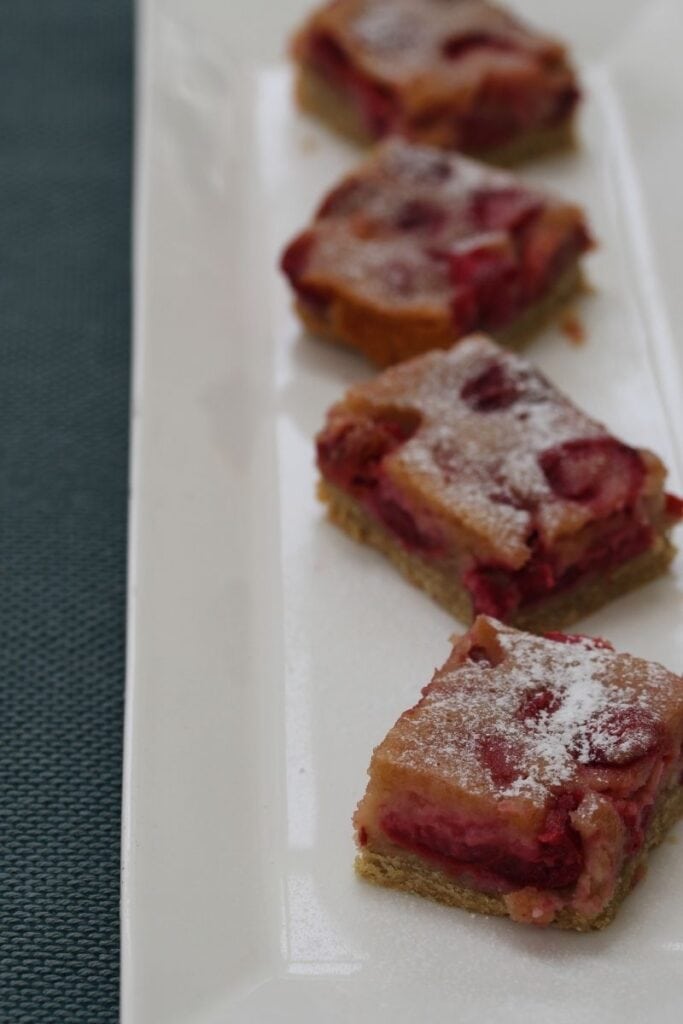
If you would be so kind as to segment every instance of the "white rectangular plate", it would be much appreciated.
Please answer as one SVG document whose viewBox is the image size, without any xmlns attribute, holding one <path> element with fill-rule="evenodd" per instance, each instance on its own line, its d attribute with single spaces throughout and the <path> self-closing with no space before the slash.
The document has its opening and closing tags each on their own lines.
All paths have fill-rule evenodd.
<svg viewBox="0 0 683 1024">
<path fill-rule="evenodd" d="M 125 1024 L 216 1024 L 220 1022 L 476 1022 L 680 1021 L 683 978 L 683 859 L 681 846 L 668 842 L 652 859 L 651 870 L 607 933 L 587 936 L 532 930 L 369 887 L 354 879 L 351 819 L 373 747 L 445 657 L 454 622 L 369 550 L 359 548 L 324 522 L 314 497 L 313 435 L 344 386 L 370 372 L 359 358 L 300 335 L 275 260 L 286 238 L 304 224 L 322 193 L 358 154 L 294 111 L 283 53 L 287 34 L 303 13 L 303 1 L 143 0 L 139 11 L 135 261 L 135 354 L 129 640 L 124 821 L 122 1018 Z M 518 9 L 571 40 L 588 83 L 580 151 L 538 164 L 525 173 L 586 204 L 602 246 L 588 267 L 596 290 L 580 307 L 588 338 L 580 347 L 551 329 L 528 350 L 531 357 L 576 400 L 630 442 L 652 447 L 671 465 L 673 487 L 683 485 L 683 375 L 676 326 L 683 322 L 681 168 L 683 164 L 683 21 L 679 0 L 529 0 Z M 582 630 L 608 636 L 620 647 L 683 669 L 683 573 L 676 572 L 580 624 Z"/>
</svg>

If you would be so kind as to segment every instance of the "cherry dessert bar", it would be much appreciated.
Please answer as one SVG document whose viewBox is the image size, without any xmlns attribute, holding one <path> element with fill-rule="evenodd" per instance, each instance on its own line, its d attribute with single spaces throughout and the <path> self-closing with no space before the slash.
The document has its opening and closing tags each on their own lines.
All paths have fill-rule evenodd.
<svg viewBox="0 0 683 1024">
<path fill-rule="evenodd" d="M 664 491 L 665 468 L 655 454 L 623 443 L 578 409 L 526 360 L 504 349 L 485 336 L 475 334 L 447 351 L 435 351 L 384 371 L 373 380 L 356 385 L 328 413 L 326 424 L 317 437 L 317 459 L 322 478 L 319 491 L 333 521 L 353 536 L 380 549 L 411 580 L 468 623 L 479 612 L 536 632 L 568 624 L 623 592 L 664 572 L 674 553 L 668 532 L 683 516 L 683 501 Z"/>
<path fill-rule="evenodd" d="M 568 142 L 572 136 L 572 125 L 581 91 L 563 45 L 555 39 L 536 32 L 499 6 L 480 0 L 335 0 L 315 10 L 293 41 L 293 55 L 298 67 L 297 93 L 301 106 L 357 141 L 366 142 L 392 134 L 469 153 L 495 162 L 511 163 Z"/>
<path fill-rule="evenodd" d="M 511 346 L 526 340 L 575 292 L 581 283 L 580 260 L 593 244 L 580 208 L 520 182 L 516 177 L 453 155 L 394 139 L 382 144 L 372 157 L 341 181 L 324 199 L 311 225 L 291 241 L 280 263 L 295 293 L 297 313 L 312 333 L 357 349 L 381 367 L 438 347 L 445 348 L 474 330 L 485 330 Z"/>
<path fill-rule="evenodd" d="M 355 814 L 359 874 L 373 882 L 423 895 L 470 911 L 507 916 L 516 921 L 585 931 L 605 927 L 643 871 L 649 849 L 661 841 L 682 810 L 683 678 L 654 663 L 614 651 L 607 642 L 557 633 L 542 638 L 523 633 L 482 616 L 456 644 L 444 666 L 436 672 L 417 705 L 404 713 L 372 755 L 367 791 Z"/>
</svg>

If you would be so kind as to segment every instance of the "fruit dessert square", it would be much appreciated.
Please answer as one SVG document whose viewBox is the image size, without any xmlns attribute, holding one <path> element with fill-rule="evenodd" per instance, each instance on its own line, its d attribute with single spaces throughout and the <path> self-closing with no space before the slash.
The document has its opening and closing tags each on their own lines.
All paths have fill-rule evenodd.
<svg viewBox="0 0 683 1024">
<path fill-rule="evenodd" d="M 357 872 L 372 882 L 426 896 L 471 911 L 511 917 L 514 921 L 586 931 L 606 926 L 643 872 L 649 850 L 660 842 L 683 809 L 682 763 L 683 715 L 683 678 L 656 664 L 614 651 L 608 642 L 558 633 L 542 638 L 523 633 L 481 615 L 467 635 L 457 640 L 448 660 L 422 692 L 422 700 L 402 715 L 374 752 L 369 770 L 369 784 L 354 818 L 359 849 Z"/>
<path fill-rule="evenodd" d="M 342 133 L 364 143 L 394 134 L 441 147 L 451 148 L 498 163 L 512 163 L 569 142 L 581 90 L 562 43 L 529 27 L 502 7 L 480 0 L 335 0 L 315 10 L 293 40 L 292 53 L 298 69 L 297 92 L 300 105 Z"/>
<path fill-rule="evenodd" d="M 297 312 L 306 327 L 315 334 L 357 349 L 377 365 L 384 366 L 435 348 L 445 348 L 474 330 L 485 330 L 511 346 L 528 339 L 581 285 L 580 259 L 593 245 L 583 212 L 576 206 L 525 184 L 510 173 L 494 170 L 459 156 L 393 139 L 381 144 L 373 155 L 326 196 L 309 227 L 293 239 L 282 256 L 281 266 L 295 293 Z"/>
<path fill-rule="evenodd" d="M 525 359 L 504 349 L 482 334 L 458 342 L 449 352 L 435 351 L 381 372 L 375 379 L 355 385 L 330 411 L 317 440 L 317 462 L 322 477 L 318 490 L 333 522 L 355 538 L 381 550 L 406 577 L 467 623 L 480 613 L 538 632 L 566 625 L 618 595 L 664 572 L 674 554 L 668 531 L 683 517 L 683 501 L 664 491 L 666 470 L 656 454 L 626 445 L 576 407 Z"/>
</svg>

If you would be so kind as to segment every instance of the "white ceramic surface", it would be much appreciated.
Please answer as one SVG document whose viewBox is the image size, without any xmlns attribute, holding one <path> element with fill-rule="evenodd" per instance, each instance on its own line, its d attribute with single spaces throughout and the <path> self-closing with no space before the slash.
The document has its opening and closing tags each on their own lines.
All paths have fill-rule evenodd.
<svg viewBox="0 0 683 1024">
<path fill-rule="evenodd" d="M 369 373 L 359 358 L 300 336 L 275 262 L 284 240 L 304 223 L 322 192 L 356 157 L 354 151 L 294 111 L 283 53 L 287 33 L 305 9 L 304 0 L 142 0 L 139 8 L 135 246 L 135 346 L 129 641 L 123 854 L 122 1017 L 124 1024 L 217 1024 L 221 1022 L 487 1022 L 680 1021 L 683 978 L 683 846 L 667 842 L 653 859 L 649 874 L 605 934 L 584 936 L 532 930 L 365 886 L 354 878 L 350 819 L 374 745 L 445 656 L 454 622 L 396 575 L 380 557 L 356 546 L 324 522 L 315 500 L 311 438 L 343 386 Z M 587 205 L 603 248 L 589 260 L 596 293 L 581 304 L 588 340 L 580 347 L 550 329 L 528 353 L 577 400 L 630 441 L 654 447 L 670 463 L 674 486 L 683 486 L 683 375 L 680 355 L 683 128 L 683 10 L 679 0 L 530 0 L 515 6 L 573 42 L 587 76 L 581 151 L 539 164 L 527 173 Z M 581 630 L 610 636 L 617 645 L 683 670 L 683 568 L 582 623 Z"/>
</svg>

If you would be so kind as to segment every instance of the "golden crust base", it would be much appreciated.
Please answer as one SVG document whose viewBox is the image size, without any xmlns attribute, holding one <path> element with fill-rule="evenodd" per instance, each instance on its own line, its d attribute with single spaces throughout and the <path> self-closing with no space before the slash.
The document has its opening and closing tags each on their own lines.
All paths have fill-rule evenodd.
<svg viewBox="0 0 683 1024">
<path fill-rule="evenodd" d="M 498 895 L 479 892 L 465 887 L 443 872 L 427 867 L 421 859 L 396 847 L 392 855 L 374 852 L 366 847 L 356 856 L 355 871 L 365 879 L 375 884 L 416 894 L 455 907 L 473 912 L 497 916 L 509 916 L 503 898 Z M 553 925 L 562 929 L 585 932 L 603 929 L 614 919 L 620 905 L 641 876 L 649 851 L 661 843 L 669 830 L 683 812 L 683 787 L 677 786 L 660 796 L 651 819 L 644 845 L 637 855 L 625 863 L 612 900 L 595 918 L 588 918 L 574 910 L 564 908 L 558 914 Z"/>
<path fill-rule="evenodd" d="M 657 577 L 666 571 L 677 551 L 666 535 L 661 535 L 651 550 L 625 563 L 609 574 L 588 578 L 574 587 L 551 597 L 538 606 L 521 610 L 511 618 L 510 625 L 532 632 L 540 633 L 565 627 L 603 606 L 613 599 Z M 472 623 L 473 615 L 469 594 L 461 584 L 436 566 L 407 551 L 364 511 L 360 505 L 342 491 L 323 480 L 318 485 L 318 496 L 327 506 L 329 518 L 355 540 L 371 545 L 382 552 L 410 582 L 424 590 L 450 613 L 467 624 Z"/>
<path fill-rule="evenodd" d="M 298 65 L 295 87 L 295 96 L 300 109 L 320 119 L 335 131 L 356 144 L 371 146 L 376 140 L 368 133 L 356 111 L 343 92 L 336 88 L 326 79 L 308 65 Z M 572 119 L 557 127 L 534 130 L 501 147 L 466 153 L 471 157 L 502 167 L 511 167 L 528 160 L 554 152 L 576 148 L 576 136 Z M 411 140 L 419 142 L 419 136 Z"/>
</svg>

